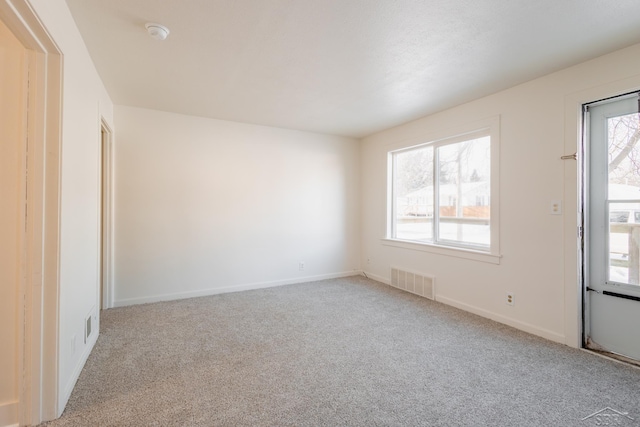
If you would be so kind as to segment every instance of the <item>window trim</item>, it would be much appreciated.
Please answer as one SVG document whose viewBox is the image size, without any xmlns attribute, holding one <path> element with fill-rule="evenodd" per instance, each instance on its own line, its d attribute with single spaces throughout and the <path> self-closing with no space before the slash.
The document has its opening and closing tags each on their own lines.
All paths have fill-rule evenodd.
<svg viewBox="0 0 640 427">
<path fill-rule="evenodd" d="M 398 239 L 394 239 L 385 237 L 381 239 L 383 245 L 400 248 L 437 254 L 459 258 L 489 263 L 498 265 L 503 255 L 495 255 L 485 251 L 481 251 L 455 246 L 446 246 L 433 243 L 428 243 Z"/>
<path fill-rule="evenodd" d="M 387 188 L 385 234 L 381 241 L 384 245 L 433 253 L 498 264 L 501 257 L 500 252 L 499 188 L 500 180 L 499 176 L 500 142 L 500 115 L 448 129 L 425 136 L 407 139 L 390 144 L 385 148 L 387 159 Z M 463 245 L 451 245 L 440 242 L 422 242 L 400 239 L 392 237 L 394 224 L 393 217 L 393 180 L 394 154 L 414 149 L 420 146 L 431 145 L 436 149 L 439 147 L 473 139 L 483 136 L 490 136 L 490 185 L 491 193 L 490 208 L 491 212 L 490 223 L 490 245 L 486 250 Z"/>
</svg>

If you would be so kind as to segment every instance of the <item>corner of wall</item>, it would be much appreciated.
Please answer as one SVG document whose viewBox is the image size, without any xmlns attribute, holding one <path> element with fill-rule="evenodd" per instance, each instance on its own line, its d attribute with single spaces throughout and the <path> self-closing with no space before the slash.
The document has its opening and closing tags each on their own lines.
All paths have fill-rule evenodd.
<svg viewBox="0 0 640 427">
<path fill-rule="evenodd" d="M 92 334 L 79 361 L 73 370 L 68 380 L 64 386 L 60 387 L 61 391 L 58 404 L 59 412 L 58 417 L 61 416 L 68 402 L 72 392 L 83 369 L 89 356 L 93 350 L 97 341 L 99 334 L 97 330 L 96 333 Z"/>
</svg>

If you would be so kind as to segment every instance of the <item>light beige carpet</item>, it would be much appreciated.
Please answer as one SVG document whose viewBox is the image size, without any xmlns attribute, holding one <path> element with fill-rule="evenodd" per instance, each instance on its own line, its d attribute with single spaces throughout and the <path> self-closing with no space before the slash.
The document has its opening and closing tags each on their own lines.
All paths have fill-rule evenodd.
<svg viewBox="0 0 640 427">
<path fill-rule="evenodd" d="M 83 371 L 62 418 L 46 424 L 51 427 L 76 426 L 595 426 L 596 418 L 582 419 L 606 407 L 628 414 L 619 425 L 640 425 L 640 370 L 541 339 L 488 320 L 356 276 L 348 278 L 108 310 L 102 313 L 101 335 Z"/>
</svg>

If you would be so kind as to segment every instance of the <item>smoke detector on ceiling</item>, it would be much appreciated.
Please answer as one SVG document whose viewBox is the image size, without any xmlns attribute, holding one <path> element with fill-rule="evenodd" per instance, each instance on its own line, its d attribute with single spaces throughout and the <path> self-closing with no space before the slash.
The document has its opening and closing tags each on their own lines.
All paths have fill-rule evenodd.
<svg viewBox="0 0 640 427">
<path fill-rule="evenodd" d="M 161 24 L 153 23 L 146 23 L 145 26 L 150 37 L 151 37 L 157 40 L 165 40 L 169 34 L 169 29 Z"/>
</svg>

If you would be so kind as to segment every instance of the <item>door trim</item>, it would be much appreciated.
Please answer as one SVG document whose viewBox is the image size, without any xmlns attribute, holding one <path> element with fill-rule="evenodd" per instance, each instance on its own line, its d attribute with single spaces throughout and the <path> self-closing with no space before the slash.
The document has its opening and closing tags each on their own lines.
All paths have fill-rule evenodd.
<svg viewBox="0 0 640 427">
<path fill-rule="evenodd" d="M 23 236 L 26 249 L 24 262 L 24 284 L 21 288 L 21 300 L 22 322 L 19 338 L 22 357 L 22 368 L 19 392 L 19 425 L 36 424 L 59 416 L 58 399 L 58 331 L 60 192 L 62 61 L 60 51 L 27 0 L 0 0 L 0 18 L 27 49 L 29 90 L 27 115 L 28 125 L 26 130 L 29 149 L 27 161 L 27 217 L 26 230 Z"/>
<path fill-rule="evenodd" d="M 101 117 L 101 154 L 100 158 L 101 190 L 101 222 L 102 226 L 101 237 L 101 263 L 102 269 L 101 273 L 102 287 L 102 306 L 98 300 L 97 306 L 101 309 L 105 309 L 112 308 L 114 299 L 113 266 L 114 253 L 113 242 L 113 172 L 114 147 L 113 140 L 113 131 L 105 119 Z"/>
</svg>

